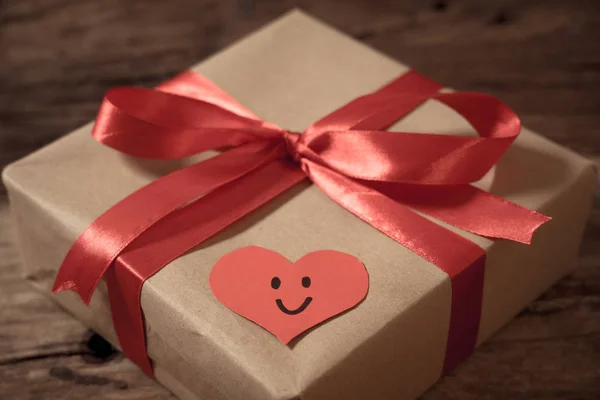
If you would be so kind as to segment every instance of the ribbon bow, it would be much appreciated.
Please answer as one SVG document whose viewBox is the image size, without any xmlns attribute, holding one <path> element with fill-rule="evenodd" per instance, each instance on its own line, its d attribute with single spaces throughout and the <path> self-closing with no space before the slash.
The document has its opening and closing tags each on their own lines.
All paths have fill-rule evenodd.
<svg viewBox="0 0 600 400">
<path fill-rule="evenodd" d="M 300 135 L 260 119 L 208 80 L 192 72 L 186 72 L 154 90 L 138 88 L 115 88 L 106 94 L 93 130 L 94 139 L 128 155 L 158 159 L 178 159 L 213 149 L 229 149 L 214 157 L 183 168 L 152 182 L 123 199 L 103 214 L 84 231 L 67 254 L 56 279 L 53 291 L 74 290 L 87 305 L 102 276 L 107 280 L 115 327 L 123 351 L 147 373 L 152 375 L 152 367 L 146 353 L 144 328 L 139 299 L 143 282 L 173 260 L 307 177 L 333 200 L 366 222 L 446 272 L 452 280 L 452 310 L 444 372 L 449 370 L 472 350 L 475 344 L 480 317 L 485 251 L 470 241 L 432 222 L 415 211 L 479 235 L 529 243 L 534 231 L 549 218 L 468 185 L 484 176 L 516 138 L 520 130 L 520 121 L 513 111 L 494 97 L 473 93 L 439 93 L 440 85 L 411 70 L 376 92 L 356 99 L 310 126 Z M 480 137 L 471 137 L 384 131 L 389 126 L 429 99 L 440 101 L 460 114 L 476 129 Z"/>
</svg>

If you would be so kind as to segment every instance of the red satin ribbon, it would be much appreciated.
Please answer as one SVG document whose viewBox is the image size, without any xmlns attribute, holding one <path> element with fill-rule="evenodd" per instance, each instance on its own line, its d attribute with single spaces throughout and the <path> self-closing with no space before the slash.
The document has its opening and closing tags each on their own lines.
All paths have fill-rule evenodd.
<svg viewBox="0 0 600 400">
<path fill-rule="evenodd" d="M 468 185 L 483 176 L 498 160 L 520 132 L 520 120 L 507 106 L 490 96 L 472 93 L 439 94 L 440 85 L 412 70 L 374 93 L 358 98 L 307 128 L 302 135 L 287 131 L 260 119 L 205 78 L 192 72 L 185 72 L 157 89 L 119 88 L 107 92 L 92 133 L 96 140 L 126 154 L 159 159 L 181 158 L 211 149 L 231 148 L 206 161 L 178 170 L 151 183 L 126 197 L 103 214 L 79 237 L 67 255 L 56 278 L 53 291 L 74 290 L 87 305 L 102 276 L 107 280 L 114 323 L 123 352 L 146 372 L 152 375 L 152 367 L 147 355 L 140 297 L 143 282 L 167 264 L 307 177 L 341 206 L 446 272 L 452 283 L 451 316 L 443 374 L 447 372 L 468 355 L 475 346 L 481 310 L 485 253 L 479 246 L 414 212 L 418 211 L 462 229 L 484 236 L 529 243 L 534 231 L 549 218 Z M 473 125 L 481 137 L 469 137 L 384 131 L 429 98 L 437 100 L 458 112 Z"/>
</svg>

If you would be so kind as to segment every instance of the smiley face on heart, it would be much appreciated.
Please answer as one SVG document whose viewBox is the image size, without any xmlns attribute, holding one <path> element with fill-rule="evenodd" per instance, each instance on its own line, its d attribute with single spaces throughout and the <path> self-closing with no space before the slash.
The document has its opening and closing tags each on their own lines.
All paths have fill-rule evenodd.
<svg viewBox="0 0 600 400">
<path fill-rule="evenodd" d="M 212 269 L 209 280 L 211 289 L 216 298 L 229 309 L 263 327 L 286 344 L 301 333 L 318 324 L 358 304 L 367 295 L 369 283 L 368 274 L 363 264 L 356 258 L 348 254 L 332 250 L 322 250 L 308 253 L 293 264 L 279 253 L 256 246 L 249 246 L 234 251 L 222 257 Z"/>
</svg>

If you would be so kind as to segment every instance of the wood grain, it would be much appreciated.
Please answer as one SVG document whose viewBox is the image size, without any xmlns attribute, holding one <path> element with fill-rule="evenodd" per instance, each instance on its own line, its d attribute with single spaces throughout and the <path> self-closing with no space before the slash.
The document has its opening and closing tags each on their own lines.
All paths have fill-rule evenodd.
<svg viewBox="0 0 600 400">
<path fill-rule="evenodd" d="M 599 1 L 517 0 L 412 1 L 406 0 L 291 1 L 147 0 L 107 0 L 100 2 L 72 0 L 0 0 L 0 167 L 48 143 L 93 118 L 105 90 L 116 85 L 154 85 L 202 59 L 297 5 L 341 30 L 406 63 L 445 84 L 462 90 L 485 91 L 500 98 L 517 110 L 526 125 L 560 143 L 593 158 L 600 166 L 600 5 Z M 597 196 L 584 240 L 577 271 L 550 289 L 457 369 L 422 396 L 424 400 L 459 399 L 600 399 L 600 196 Z M 0 195 L 0 399 L 173 399 L 171 395 L 87 329 L 25 283 L 19 275 L 19 263 L 10 226 L 4 191 Z"/>
</svg>

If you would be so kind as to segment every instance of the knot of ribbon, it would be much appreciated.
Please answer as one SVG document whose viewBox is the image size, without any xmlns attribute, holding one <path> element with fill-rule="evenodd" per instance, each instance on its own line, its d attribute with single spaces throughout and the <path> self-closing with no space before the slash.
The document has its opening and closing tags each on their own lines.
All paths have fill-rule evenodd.
<svg viewBox="0 0 600 400">
<path fill-rule="evenodd" d="M 284 131 L 283 136 L 287 151 L 293 160 L 298 163 L 300 162 L 302 157 L 301 152 L 302 151 L 299 146 L 301 145 L 301 134 L 296 132 Z"/>
<path fill-rule="evenodd" d="M 192 72 L 184 73 L 155 89 L 121 88 L 111 89 L 104 98 L 92 134 L 97 141 L 132 156 L 159 159 L 177 159 L 216 149 L 224 151 L 213 157 L 177 170 L 137 190 L 106 211 L 83 232 L 67 254 L 57 276 L 53 291 L 75 290 L 87 305 L 103 276 L 107 283 L 114 323 L 123 352 L 149 374 L 153 371 L 147 355 L 140 295 L 143 282 L 173 260 L 307 177 L 335 202 L 447 273 L 453 288 L 450 323 L 444 373 L 450 370 L 474 348 L 480 319 L 485 251 L 470 241 L 420 215 L 424 214 L 477 235 L 529 243 L 534 231 L 549 218 L 469 185 L 484 176 L 517 137 L 521 122 L 511 109 L 491 96 L 474 93 L 438 93 L 442 86 L 411 70 L 373 93 L 358 98 L 309 126 L 301 135 L 260 119 L 209 80 Z M 477 130 L 478 137 L 388 131 L 384 130 L 429 99 L 443 103 L 463 116 Z"/>
</svg>

